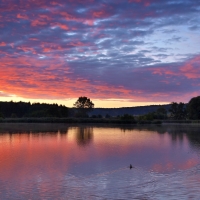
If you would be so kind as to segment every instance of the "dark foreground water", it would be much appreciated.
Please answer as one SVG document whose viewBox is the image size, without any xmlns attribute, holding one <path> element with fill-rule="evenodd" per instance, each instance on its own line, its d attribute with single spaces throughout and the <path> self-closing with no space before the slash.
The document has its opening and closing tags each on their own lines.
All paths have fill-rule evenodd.
<svg viewBox="0 0 200 200">
<path fill-rule="evenodd" d="M 154 200 L 159 199 L 200 199 L 200 126 L 188 125 L 137 126 L 97 126 L 93 125 L 68 127 L 67 125 L 59 124 L 0 124 L 0 199 L 22 199 L 26 200 L 39 199 L 45 200 L 52 199 L 92 199 L 137 199 L 146 200 L 150 199 Z M 133 169 L 129 168 L 132 163 Z"/>
</svg>

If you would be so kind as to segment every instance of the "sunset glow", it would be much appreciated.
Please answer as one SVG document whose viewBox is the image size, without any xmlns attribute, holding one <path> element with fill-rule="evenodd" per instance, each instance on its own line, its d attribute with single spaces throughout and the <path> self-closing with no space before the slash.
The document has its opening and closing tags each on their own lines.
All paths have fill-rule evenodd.
<svg viewBox="0 0 200 200">
<path fill-rule="evenodd" d="M 165 104 L 173 101 L 180 102 L 188 102 L 191 98 L 200 94 L 200 33 L 200 0 L 190 1 L 183 0 L 179 1 L 163 0 L 110 0 L 106 1 L 100 0 L 21 0 L 0 0 L 0 101 L 15 101 L 57 103 L 72 107 L 78 96 L 87 96 L 92 100 L 96 107 L 126 107 L 157 104 Z"/>
</svg>

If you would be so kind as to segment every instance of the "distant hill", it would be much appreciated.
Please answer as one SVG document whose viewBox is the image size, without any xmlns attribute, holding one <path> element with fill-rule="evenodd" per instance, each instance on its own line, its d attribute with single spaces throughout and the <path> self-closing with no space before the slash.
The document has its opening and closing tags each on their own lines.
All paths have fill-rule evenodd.
<svg viewBox="0 0 200 200">
<path fill-rule="evenodd" d="M 115 116 L 127 114 L 132 115 L 142 115 L 147 114 L 147 113 L 156 111 L 158 108 L 162 106 L 163 107 L 168 111 L 171 105 L 172 104 L 168 104 L 166 105 L 155 105 L 145 106 L 131 107 L 113 108 L 94 108 L 90 113 L 89 111 L 89 116 L 96 115 L 102 115 L 104 118 L 106 115 L 107 114 L 111 116 Z"/>
</svg>

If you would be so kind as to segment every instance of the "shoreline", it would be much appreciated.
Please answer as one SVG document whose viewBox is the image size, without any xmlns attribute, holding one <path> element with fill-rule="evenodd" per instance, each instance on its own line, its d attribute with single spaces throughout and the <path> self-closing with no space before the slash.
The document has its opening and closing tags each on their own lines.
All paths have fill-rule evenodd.
<svg viewBox="0 0 200 200">
<path fill-rule="evenodd" d="M 0 119 L 0 123 L 59 123 L 76 124 L 80 123 L 87 124 L 95 123 L 96 124 L 133 124 L 159 124 L 200 124 L 200 120 L 156 120 L 145 120 L 125 119 L 107 118 L 62 118 L 50 117 L 48 118 L 2 118 Z"/>
</svg>

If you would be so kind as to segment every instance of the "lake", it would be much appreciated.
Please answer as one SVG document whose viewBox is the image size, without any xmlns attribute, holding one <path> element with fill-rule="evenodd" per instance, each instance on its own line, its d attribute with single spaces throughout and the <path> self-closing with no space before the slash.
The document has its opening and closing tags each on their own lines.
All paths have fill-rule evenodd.
<svg viewBox="0 0 200 200">
<path fill-rule="evenodd" d="M 200 125 L 150 125 L 136 126 L 126 125 L 121 126 L 107 125 L 80 125 L 50 124 L 1 124 L 0 126 L 0 199 L 22 199 L 26 200 L 39 199 L 45 200 L 64 199 L 109 199 L 139 199 L 144 200 L 167 199 L 199 199 L 200 195 Z"/>
</svg>

